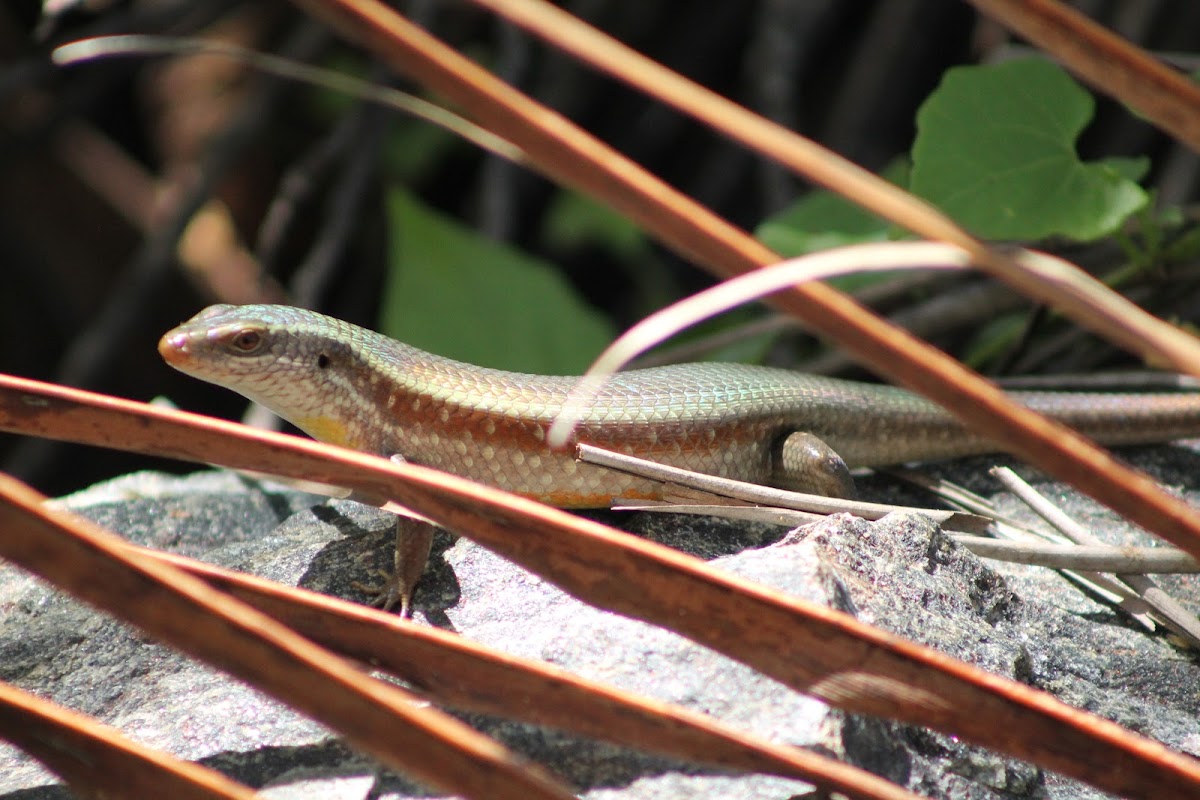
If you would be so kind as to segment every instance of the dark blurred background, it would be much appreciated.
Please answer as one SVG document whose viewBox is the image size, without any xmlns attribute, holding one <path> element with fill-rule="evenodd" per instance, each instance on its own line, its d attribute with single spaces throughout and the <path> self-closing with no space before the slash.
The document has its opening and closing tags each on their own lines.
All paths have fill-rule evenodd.
<svg viewBox="0 0 1200 800">
<path fill-rule="evenodd" d="M 629 249 L 618 235 L 566 234 L 546 221 L 563 210 L 563 194 L 553 185 L 414 120 L 314 88 L 266 77 L 232 60 L 123 57 L 60 69 L 47 59 L 53 45 L 107 32 L 199 35 L 328 66 L 401 88 L 407 86 L 284 2 L 85 1 L 46 18 L 38 3 L 19 0 L 0 7 L 0 371 L 146 400 L 162 394 L 189 409 L 236 417 L 244 405 L 237 397 L 175 374 L 159 362 L 154 343 L 165 330 L 212 302 L 285 301 L 310 306 L 368 325 L 375 325 L 386 264 L 385 186 L 397 183 L 491 238 L 511 242 L 560 266 L 573 286 L 620 329 L 665 300 L 706 284 L 703 273 L 652 243 Z M 915 111 L 948 67 L 994 57 L 1021 45 L 959 0 L 791 0 L 617 3 L 581 0 L 563 4 L 574 13 L 677 71 L 873 169 L 880 169 L 911 146 Z M 589 71 L 467 4 L 419 0 L 398 7 L 439 36 L 735 223 L 750 229 L 807 190 L 802 181 L 671 112 Z M 1113 104 L 1103 101 L 1080 146 L 1082 155 L 1149 155 L 1159 203 L 1187 206 L 1200 189 L 1196 156 Z M 1191 71 L 1200 68 L 1200 4 L 1187 0 L 1074 3 L 1095 19 Z M 45 492 L 60 493 L 141 466 L 181 466 L 0 435 L 0 461 Z"/>
</svg>

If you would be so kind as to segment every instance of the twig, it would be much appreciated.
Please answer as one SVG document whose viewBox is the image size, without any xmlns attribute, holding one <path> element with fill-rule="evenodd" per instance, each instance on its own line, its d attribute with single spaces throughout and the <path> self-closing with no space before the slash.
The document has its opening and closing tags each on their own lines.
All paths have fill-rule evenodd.
<svg viewBox="0 0 1200 800">
<path fill-rule="evenodd" d="M 1200 380 L 1193 376 L 1169 372 L 1145 370 L 1127 370 L 1096 373 L 1080 374 L 1034 375 L 1000 378 L 997 382 L 1007 389 L 1076 390 L 1101 391 L 1175 391 L 1200 390 Z"/>
<path fill-rule="evenodd" d="M 979 557 L 1062 570 L 1082 570 L 1092 572 L 1139 572 L 1159 574 L 1200 573 L 1200 562 L 1190 555 L 1175 548 L 1064 544 L 1013 538 L 996 538 L 950 531 L 950 538 Z M 635 504 L 613 506 L 613 510 L 658 512 L 703 515 L 787 526 L 797 526 L 820 521 L 826 514 L 787 508 L 746 504 L 728 500 L 718 503 L 685 502 L 690 498 L 674 498 L 666 495 L 662 501 L 640 501 Z M 1016 532 L 1009 523 L 998 522 L 992 526 L 994 532 L 1012 535 Z M 927 514 L 927 509 L 895 507 L 898 512 L 911 511 Z M 617 454 L 617 460 L 639 460 Z M 1126 594 L 1112 597 L 1115 603 Z M 1033 536 L 1032 532 L 1021 530 L 1024 535 Z"/>
<path fill-rule="evenodd" d="M 213 188 L 266 120 L 283 95 L 283 88 L 272 80 L 244 105 L 243 113 L 214 141 L 192 180 L 178 188 L 171 210 L 159 228 L 148 236 L 137 254 L 125 269 L 103 308 L 85 329 L 80 331 L 60 362 L 55 379 L 64 384 L 78 386 L 93 386 L 100 376 L 109 371 L 115 358 L 127 350 L 127 338 L 142 318 L 144 309 L 153 306 L 153 300 L 175 267 L 174 255 L 179 241 L 196 214 L 209 201 Z M 6 469 L 28 476 L 37 476 L 48 467 L 59 445 L 42 440 L 30 439 L 18 445 L 6 461 Z M 305 24 L 285 48 L 291 57 L 300 57 L 325 36 L 319 27 Z"/>
<path fill-rule="evenodd" d="M 979 330 L 982 320 L 991 319 L 1005 312 L 1028 305 L 1027 300 L 1007 287 L 989 280 L 976 280 L 960 286 L 939 289 L 927 300 L 915 303 L 889 314 L 887 320 L 917 335 L 930 340 L 949 331 L 968 327 L 972 330 Z M 801 364 L 802 371 L 830 374 L 857 367 L 858 363 L 842 352 L 834 350 Z"/>
<path fill-rule="evenodd" d="M 1063 569 L 1124 573 L 1139 572 L 1159 574 L 1200 572 L 1200 564 L 1190 555 L 1174 548 L 1136 547 L 1119 547 L 1096 545 L 1068 545 L 1006 540 L 962 534 L 952 534 L 953 539 L 981 557 L 1010 562 Z"/>
<path fill-rule="evenodd" d="M 999 513 L 992 502 L 950 481 L 932 480 L 917 471 L 901 468 L 891 468 L 884 473 L 899 477 L 932 492 L 951 505 L 993 518 L 994 522 L 987 532 L 1004 541 L 1034 545 L 1048 540 L 1062 545 L 1069 540 L 1052 531 L 1037 531 Z M 1078 586 L 1091 592 L 1109 604 L 1126 612 L 1136 622 L 1149 631 L 1157 630 L 1154 622 L 1143 612 L 1141 600 L 1124 585 L 1100 572 L 1057 568 L 1061 576 Z"/>
<path fill-rule="evenodd" d="M 603 466 L 665 483 L 670 483 L 742 501 L 823 514 L 846 512 L 868 519 L 878 519 L 889 513 L 918 513 L 928 516 L 946 529 L 980 533 L 992 522 L 985 518 L 950 510 L 916 508 L 847 500 L 765 487 L 725 478 L 693 472 L 602 449 L 591 445 L 578 444 L 576 457 L 582 462 Z"/>
<path fill-rule="evenodd" d="M 101 57 L 163 55 L 220 55 L 241 60 L 261 71 L 277 78 L 304 82 L 356 97 L 406 113 L 448 130 L 495 154 L 519 163 L 526 162 L 520 148 L 438 105 L 389 87 L 384 87 L 333 71 L 317 68 L 303 63 L 303 55 L 290 52 L 285 56 L 276 56 L 233 45 L 192 38 L 141 35 L 99 37 L 71 42 L 55 49 L 51 56 L 57 64 L 70 65 Z"/>
<path fill-rule="evenodd" d="M 755 337 L 773 335 L 804 330 L 802 323 L 794 318 L 782 314 L 772 313 L 767 316 L 697 337 L 679 344 L 661 348 L 635 359 L 631 364 L 634 368 L 645 368 L 701 360 L 719 350 Z"/>
<path fill-rule="evenodd" d="M 1193 647 L 1200 648 L 1200 622 L 1145 574 L 1118 573 L 1117 577 L 1137 593 L 1140 598 L 1158 614 L 1169 627 L 1188 640 Z M 1021 499 L 1036 513 L 1052 525 L 1065 536 L 1077 543 L 1091 545 L 1105 544 L 1081 526 L 1021 479 L 1011 469 L 1000 467 L 990 470 L 992 474 Z"/>
<path fill-rule="evenodd" d="M 299 209 L 311 200 L 312 196 L 323 189 L 328 175 L 339 165 L 342 154 L 353 145 L 358 129 L 355 115 L 342 115 L 334 129 L 288 166 L 278 184 L 279 188 L 274 195 L 259 227 L 254 249 L 265 270 L 275 272 L 288 234 L 295 224 Z"/>
<path fill-rule="evenodd" d="M 678 502 L 672 499 L 665 499 L 661 501 L 640 501 L 635 505 L 618 505 L 611 508 L 615 511 L 640 511 L 700 515 L 770 524 L 793 528 L 823 520 L 826 515 L 790 509 L 733 503 L 688 503 Z"/>
<path fill-rule="evenodd" d="M 326 210 L 321 216 L 322 224 L 315 241 L 301 264 L 293 275 L 290 287 L 298 305 L 308 308 L 318 307 L 320 299 L 335 276 L 342 256 L 353 239 L 353 234 L 364 215 L 363 208 L 370 193 L 369 188 L 378 178 L 380 158 L 385 136 L 389 128 L 389 113 L 373 106 L 365 106 L 355 110 L 351 124 L 353 147 L 343 152 L 346 159 L 341 166 L 331 188 Z"/>
</svg>

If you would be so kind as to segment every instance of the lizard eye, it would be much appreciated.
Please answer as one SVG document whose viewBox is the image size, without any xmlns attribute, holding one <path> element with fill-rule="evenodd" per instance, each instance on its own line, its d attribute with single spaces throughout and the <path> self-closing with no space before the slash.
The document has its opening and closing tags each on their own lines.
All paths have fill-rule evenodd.
<svg viewBox="0 0 1200 800">
<path fill-rule="evenodd" d="M 249 329 L 240 331 L 229 340 L 233 348 L 243 353 L 249 354 L 254 352 L 262 346 L 264 339 L 261 333 L 254 330 Z"/>
</svg>

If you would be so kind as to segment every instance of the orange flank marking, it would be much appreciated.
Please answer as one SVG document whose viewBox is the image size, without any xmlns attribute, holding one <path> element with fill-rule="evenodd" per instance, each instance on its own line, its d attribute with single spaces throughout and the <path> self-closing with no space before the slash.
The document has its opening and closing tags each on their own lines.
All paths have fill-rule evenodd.
<svg viewBox="0 0 1200 800">
<path fill-rule="evenodd" d="M 523 495 L 555 507 L 569 509 L 607 508 L 616 501 L 662 500 L 661 492 L 655 491 L 646 492 L 629 489 L 616 495 L 609 493 L 581 494 L 577 492 L 564 491 L 545 493 L 522 493 Z"/>
</svg>

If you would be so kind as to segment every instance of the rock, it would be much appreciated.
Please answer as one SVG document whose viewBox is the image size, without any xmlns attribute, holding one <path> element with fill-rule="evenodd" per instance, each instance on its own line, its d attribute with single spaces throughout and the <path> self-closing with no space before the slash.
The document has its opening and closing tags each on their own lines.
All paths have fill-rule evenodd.
<svg viewBox="0 0 1200 800">
<path fill-rule="evenodd" d="M 839 610 L 1007 677 L 1042 689 L 1186 751 L 1197 752 L 1197 669 L 1188 654 L 1136 627 L 1049 571 L 984 562 L 958 547 L 922 517 L 893 516 L 876 523 L 836 516 L 814 526 L 795 544 L 771 546 L 783 529 L 685 516 L 603 514 L 603 519 L 710 559 L 720 568 Z M 701 646 L 661 629 L 589 607 L 469 541 L 438 535 L 431 566 L 416 598 L 416 619 L 443 626 L 496 649 L 551 662 L 578 674 L 689 707 L 771 739 L 819 748 L 932 797 L 1101 797 L 1093 789 L 924 729 L 836 712 Z M 4 680 L 114 725 L 141 743 L 214 767 L 274 798 L 429 797 L 421 789 L 349 750 L 326 730 L 238 683 L 184 658 L 7 566 L 0 573 L 0 591 L 9 612 L 0 620 L 0 666 Z M 361 601 L 351 584 L 390 564 L 391 519 L 378 510 L 345 501 L 330 501 L 222 473 L 203 473 L 180 479 L 154 475 L 131 476 L 65 500 L 66 505 L 134 541 Z M 806 795 L 806 784 L 774 778 L 723 774 L 540 728 L 476 715 L 463 716 L 481 730 L 554 770 L 588 798 L 786 798 Z M 45 798 L 67 796 L 52 776 L 11 746 L 0 748 L 0 797 Z M 1193 579 L 1171 579 L 1177 599 L 1195 598 Z"/>
</svg>

